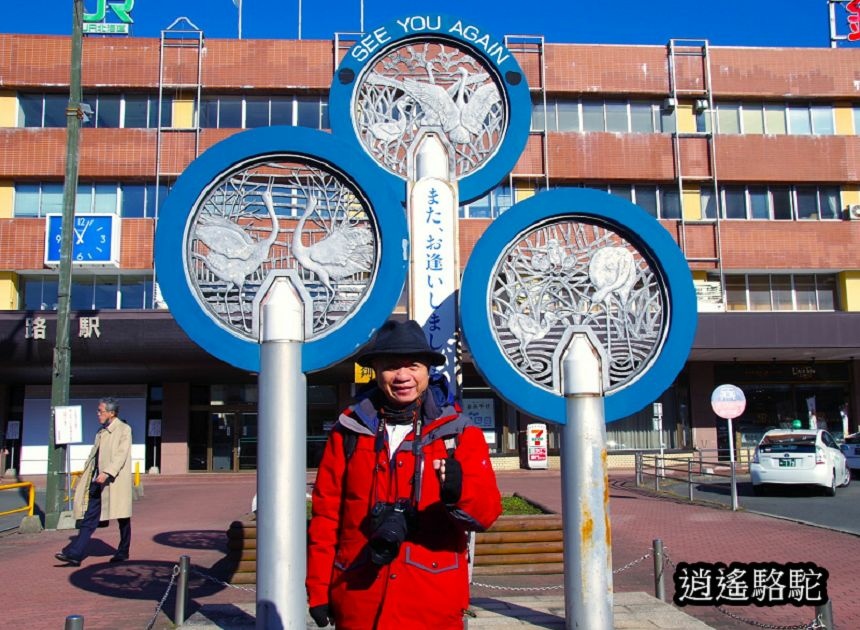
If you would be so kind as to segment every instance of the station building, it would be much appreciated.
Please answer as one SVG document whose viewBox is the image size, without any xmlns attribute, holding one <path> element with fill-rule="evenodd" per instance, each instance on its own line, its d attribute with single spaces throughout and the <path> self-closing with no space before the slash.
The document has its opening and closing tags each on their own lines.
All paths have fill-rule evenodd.
<svg viewBox="0 0 860 630">
<path fill-rule="evenodd" d="M 692 270 L 698 298 L 698 328 L 689 361 L 670 389 L 654 397 L 663 408 L 663 433 L 653 430 L 651 407 L 607 426 L 611 457 L 640 449 L 727 449 L 727 424 L 712 412 L 709 399 L 715 386 L 730 382 L 744 390 L 748 408 L 734 423 L 738 445 L 752 445 L 765 430 L 798 418 L 825 426 L 835 434 L 857 431 L 860 393 L 860 49 L 715 47 L 702 40 L 673 40 L 662 46 L 554 44 L 533 36 L 507 36 L 506 43 L 527 75 L 533 103 L 530 138 L 516 167 L 489 195 L 459 208 L 461 264 L 489 224 L 513 204 L 547 188 L 591 186 L 632 201 L 654 216 L 677 242 Z M 72 467 L 86 455 L 97 425 L 94 412 L 99 396 L 115 395 L 134 430 L 134 457 L 144 471 L 156 466 L 162 474 L 256 469 L 257 376 L 213 359 L 186 337 L 161 298 L 153 263 L 153 241 L 160 207 L 183 168 L 210 146 L 244 129 L 269 125 L 297 125 L 328 130 L 328 90 L 338 61 L 355 39 L 337 34 L 330 40 L 213 40 L 182 19 L 156 38 L 87 36 L 83 46 L 83 100 L 92 110 L 81 132 L 75 233 L 86 259 L 74 265 L 71 296 L 71 404 L 83 405 L 84 441 L 70 448 Z M 58 286 L 55 215 L 62 212 L 71 45 L 70 37 L 0 34 L 0 423 L 11 455 L 5 466 L 29 475 L 45 472 Z M 482 380 L 466 352 L 463 370 L 463 401 L 483 424 L 497 468 L 521 466 L 529 418 L 510 406 Z M 327 430 L 361 378 L 351 360 L 308 377 L 308 465 L 316 465 Z M 86 220 L 108 214 L 114 242 L 92 239 L 106 219 Z"/>
</svg>

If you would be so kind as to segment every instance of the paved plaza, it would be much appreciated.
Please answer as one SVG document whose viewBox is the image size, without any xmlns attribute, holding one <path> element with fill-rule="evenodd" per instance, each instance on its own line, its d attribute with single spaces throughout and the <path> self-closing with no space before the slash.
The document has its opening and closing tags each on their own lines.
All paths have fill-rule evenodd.
<svg viewBox="0 0 860 630">
<path fill-rule="evenodd" d="M 28 534 L 8 533 L 0 537 L 0 577 L 4 603 L 2 622 L 3 628 L 61 629 L 68 614 L 83 615 L 86 630 L 148 628 L 159 630 L 175 627 L 175 590 L 171 581 L 182 555 L 189 555 L 191 564 L 188 598 L 189 627 L 252 628 L 255 594 L 252 588 L 228 586 L 225 581 L 235 568 L 226 554 L 226 530 L 231 522 L 247 516 L 255 489 L 254 474 L 191 474 L 171 477 L 143 476 L 143 496 L 134 504 L 132 556 L 128 563 L 108 564 L 119 537 L 116 523 L 96 532 L 89 556 L 78 569 L 59 565 L 52 555 L 64 546 L 75 531 L 63 530 Z M 860 604 L 853 595 L 860 544 L 857 536 L 761 515 L 686 503 L 636 490 L 627 473 L 610 474 L 610 503 L 616 628 L 751 628 L 758 624 L 802 627 L 814 618 L 813 607 L 726 607 L 722 612 L 711 606 L 688 606 L 682 609 L 654 599 L 654 564 L 650 555 L 654 538 L 662 540 L 669 560 L 666 567 L 666 598 L 673 597 L 672 567 L 679 562 L 812 562 L 829 570 L 828 588 L 837 628 L 860 628 Z M 469 628 L 563 628 L 562 576 L 510 576 L 476 578 L 472 588 L 474 617 Z M 504 494 L 517 493 L 555 512 L 562 508 L 559 471 L 500 471 L 498 479 Z M 33 478 L 38 487 L 45 478 Z"/>
</svg>

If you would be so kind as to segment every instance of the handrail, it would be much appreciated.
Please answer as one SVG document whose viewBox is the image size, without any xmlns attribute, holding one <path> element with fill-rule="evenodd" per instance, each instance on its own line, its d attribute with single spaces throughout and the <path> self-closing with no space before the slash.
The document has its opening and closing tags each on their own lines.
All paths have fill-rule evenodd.
<svg viewBox="0 0 860 630">
<path fill-rule="evenodd" d="M 25 487 L 29 488 L 28 497 L 28 505 L 20 508 L 0 512 L 0 517 L 20 512 L 27 511 L 29 517 L 34 516 L 35 494 L 35 486 L 33 482 L 15 482 L 17 483 L 5 484 L 0 485 L 0 491 L 5 490 L 11 490 Z"/>
</svg>

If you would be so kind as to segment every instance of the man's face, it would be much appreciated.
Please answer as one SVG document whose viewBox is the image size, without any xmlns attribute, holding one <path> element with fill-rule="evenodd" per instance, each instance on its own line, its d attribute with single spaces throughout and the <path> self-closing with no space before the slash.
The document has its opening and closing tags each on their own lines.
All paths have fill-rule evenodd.
<svg viewBox="0 0 860 630">
<path fill-rule="evenodd" d="M 104 403 L 99 403 L 97 412 L 99 423 L 103 426 L 111 420 L 112 420 L 115 415 L 114 411 L 107 411 L 105 407 Z"/>
<path fill-rule="evenodd" d="M 391 404 L 398 407 L 403 407 L 415 401 L 427 389 L 429 382 L 429 367 L 425 364 L 411 357 L 381 357 L 372 362 L 376 375 L 376 382 Z"/>
</svg>

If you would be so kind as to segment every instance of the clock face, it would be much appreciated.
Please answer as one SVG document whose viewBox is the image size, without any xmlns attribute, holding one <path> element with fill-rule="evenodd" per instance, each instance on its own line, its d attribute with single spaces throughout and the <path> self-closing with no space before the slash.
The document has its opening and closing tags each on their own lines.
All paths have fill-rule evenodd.
<svg viewBox="0 0 860 630">
<path fill-rule="evenodd" d="M 118 228 L 118 218 L 114 215 L 103 215 L 89 214 L 74 216 L 72 240 L 73 245 L 72 258 L 73 262 L 83 264 L 114 264 L 118 262 L 115 250 Z M 46 264 L 55 264 L 59 262 L 62 236 L 62 215 L 49 215 L 46 235 Z"/>
</svg>

